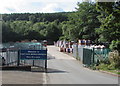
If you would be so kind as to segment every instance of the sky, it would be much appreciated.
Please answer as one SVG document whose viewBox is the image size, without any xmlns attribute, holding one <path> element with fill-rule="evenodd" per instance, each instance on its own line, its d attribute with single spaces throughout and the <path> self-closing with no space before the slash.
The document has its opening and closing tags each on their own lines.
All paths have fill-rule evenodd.
<svg viewBox="0 0 120 86">
<path fill-rule="evenodd" d="M 0 0 L 0 13 L 29 13 L 27 12 L 32 13 L 47 13 L 62 12 L 69 12 L 77 10 L 75 9 L 77 6 L 77 2 L 81 2 L 83 0 Z"/>
</svg>

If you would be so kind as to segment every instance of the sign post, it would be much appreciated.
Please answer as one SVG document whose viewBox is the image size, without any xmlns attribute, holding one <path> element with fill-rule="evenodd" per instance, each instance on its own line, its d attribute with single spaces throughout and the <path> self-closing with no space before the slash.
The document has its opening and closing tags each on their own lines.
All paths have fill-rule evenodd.
<svg viewBox="0 0 120 86">
<path fill-rule="evenodd" d="M 45 72 L 47 72 L 47 58 L 45 61 Z"/>
</svg>

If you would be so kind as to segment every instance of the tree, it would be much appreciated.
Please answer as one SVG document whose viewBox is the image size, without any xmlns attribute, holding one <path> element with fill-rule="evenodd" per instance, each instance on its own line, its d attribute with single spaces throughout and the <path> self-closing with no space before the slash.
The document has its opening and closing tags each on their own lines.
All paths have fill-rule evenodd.
<svg viewBox="0 0 120 86">
<path fill-rule="evenodd" d="M 34 30 L 28 30 L 28 34 L 26 36 L 27 39 L 30 40 L 35 40 L 33 39 L 37 40 L 41 40 L 42 36 L 41 37 L 40 33 Z"/>
<path fill-rule="evenodd" d="M 47 31 L 46 35 L 46 39 L 53 41 L 57 41 L 61 35 L 61 29 L 60 31 L 59 26 L 56 21 L 53 22 L 48 24 L 48 26 L 46 28 Z"/>
<path fill-rule="evenodd" d="M 29 17 L 29 21 L 32 21 L 33 23 L 37 22 L 36 17 L 34 15 L 30 15 Z"/>
<path fill-rule="evenodd" d="M 120 36 L 119 38 L 120 34 L 120 28 L 119 30 L 120 26 L 120 20 L 119 22 L 120 18 L 119 16 L 120 14 L 120 9 L 119 11 L 120 6 L 120 2 L 103 2 L 105 3 L 101 2 L 98 2 L 96 8 L 97 6 L 97 11 L 100 12 L 100 16 L 99 14 L 98 18 L 101 24 L 100 26 L 96 31 L 99 35 L 100 39 L 99 37 L 99 41 L 104 42 L 112 42 L 113 40 L 118 41 L 116 40 L 120 40 Z"/>
<path fill-rule="evenodd" d="M 84 2 L 76 4 L 78 5 L 77 11 L 70 14 L 69 17 L 69 21 L 65 24 L 63 24 L 63 32 L 65 32 L 64 35 L 69 37 L 68 39 L 72 40 L 76 40 L 75 41 L 79 39 L 86 39 L 95 40 L 97 38 L 98 34 L 95 33 L 95 29 L 100 26 L 100 24 L 97 18 L 96 17 L 100 14 L 96 11 L 95 6 L 96 6 L 95 3 L 87 2 Z M 67 32 L 64 31 L 65 29 Z"/>
<path fill-rule="evenodd" d="M 3 22 L 2 25 L 2 42 L 9 42 L 14 41 L 12 42 L 17 41 L 20 39 L 20 34 L 17 33 L 13 31 L 11 27 L 10 26 L 10 22 Z"/>
</svg>

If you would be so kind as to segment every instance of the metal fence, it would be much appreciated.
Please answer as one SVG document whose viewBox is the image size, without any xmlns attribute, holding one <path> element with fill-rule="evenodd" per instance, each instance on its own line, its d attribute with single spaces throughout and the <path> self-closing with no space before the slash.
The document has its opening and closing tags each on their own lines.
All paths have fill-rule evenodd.
<svg viewBox="0 0 120 86">
<path fill-rule="evenodd" d="M 5 64 L 8 65 L 13 65 L 11 64 L 16 65 L 18 58 L 18 54 L 17 50 L 12 49 L 14 50 L 12 50 L 8 49 L 5 51 L 1 51 L 0 54 L 3 58 L 4 56 L 5 62 Z"/>
<path fill-rule="evenodd" d="M 24 49 L 31 50 L 29 49 L 38 50 L 43 50 L 47 48 L 41 45 L 43 44 L 39 43 L 36 43 L 30 42 L 28 43 L 6 43 L 2 44 L 2 46 L 0 50 L 0 56 L 3 57 L 4 57 L 5 61 L 5 65 L 12 65 L 17 66 L 18 64 L 18 59 L 19 61 L 18 56 L 18 51 L 22 49 L 23 50 Z M 41 67 L 45 67 L 45 61 L 43 60 L 20 60 L 19 63 L 21 65 L 32 65 Z"/>
<path fill-rule="evenodd" d="M 98 64 L 99 61 L 103 60 L 107 60 L 108 59 L 108 55 L 110 51 L 110 49 L 104 48 L 100 49 L 89 47 L 91 46 L 87 46 L 81 45 L 83 46 L 75 44 L 73 46 L 73 57 L 77 59 L 78 60 L 79 60 L 85 65 L 89 66 L 93 64 Z"/>
<path fill-rule="evenodd" d="M 108 60 L 108 58 L 109 52 L 112 50 L 105 48 L 101 49 L 93 49 L 94 55 L 94 63 L 98 64 L 96 63 L 99 61 L 104 60 Z"/>
</svg>

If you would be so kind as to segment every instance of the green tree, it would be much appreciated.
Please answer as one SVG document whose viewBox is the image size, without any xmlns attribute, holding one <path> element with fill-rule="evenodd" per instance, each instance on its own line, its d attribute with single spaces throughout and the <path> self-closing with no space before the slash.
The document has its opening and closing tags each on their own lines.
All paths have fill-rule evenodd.
<svg viewBox="0 0 120 86">
<path fill-rule="evenodd" d="M 36 17 L 34 15 L 30 15 L 29 17 L 29 21 L 32 21 L 33 23 L 37 22 Z"/>
<path fill-rule="evenodd" d="M 96 18 L 99 14 L 95 8 L 96 4 L 95 3 L 87 2 L 84 2 L 76 4 L 78 5 L 77 11 L 70 14 L 69 17 L 69 21 L 65 24 L 63 24 L 62 30 L 64 30 L 62 31 L 66 33 L 62 34 L 66 37 L 64 38 L 69 37 L 67 38 L 71 40 L 75 40 L 75 41 L 79 39 L 86 39 L 95 40 L 98 36 L 98 34 L 96 34 L 95 29 L 100 26 L 100 24 L 97 18 Z"/>
<path fill-rule="evenodd" d="M 11 27 L 10 26 L 10 22 L 3 22 L 2 25 L 2 42 L 6 42 L 17 41 L 20 39 L 20 34 L 17 33 L 13 31 Z"/>
<path fill-rule="evenodd" d="M 53 22 L 48 24 L 48 26 L 46 28 L 47 32 L 46 35 L 46 39 L 53 41 L 57 41 L 61 35 L 61 28 L 60 30 L 59 26 L 56 21 Z"/>
<path fill-rule="evenodd" d="M 104 42 L 110 42 L 114 40 L 120 40 L 120 36 L 119 38 L 120 34 L 120 28 L 119 30 L 120 26 L 120 20 L 119 22 L 120 18 L 119 16 L 120 14 L 120 10 L 117 10 L 120 8 L 120 4 L 115 2 L 103 2 L 105 3 L 101 2 L 98 2 L 96 7 L 97 7 L 98 12 L 100 12 L 100 16 L 99 14 L 98 18 L 100 22 L 101 23 L 100 28 L 99 27 L 96 31 L 99 35 L 99 41 Z"/>
<path fill-rule="evenodd" d="M 33 39 L 37 40 L 41 40 L 42 38 L 42 37 L 39 32 L 38 32 L 34 30 L 28 30 L 28 34 L 26 36 L 27 39 L 30 40 L 35 40 Z"/>
</svg>

